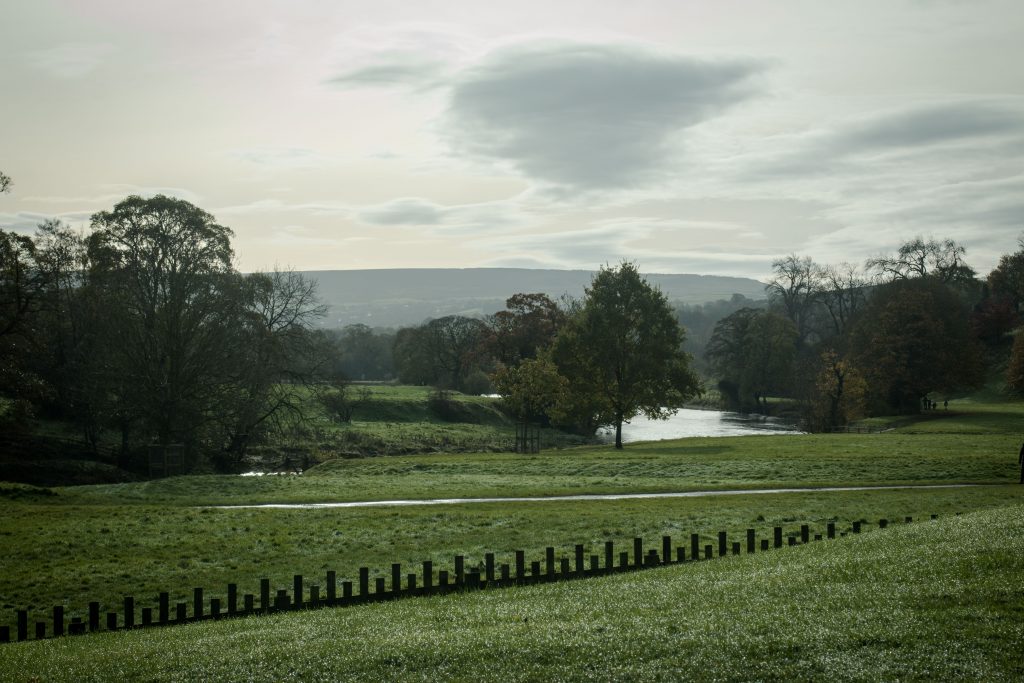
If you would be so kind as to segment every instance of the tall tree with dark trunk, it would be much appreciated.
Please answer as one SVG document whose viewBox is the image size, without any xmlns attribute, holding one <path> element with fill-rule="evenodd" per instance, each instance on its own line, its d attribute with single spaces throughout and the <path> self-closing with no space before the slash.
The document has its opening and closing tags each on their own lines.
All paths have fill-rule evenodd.
<svg viewBox="0 0 1024 683">
<path fill-rule="evenodd" d="M 164 443 L 175 441 L 194 443 L 196 434 L 231 385 L 235 334 L 243 300 L 234 290 L 240 284 L 232 266 L 231 230 L 216 223 L 211 215 L 183 200 L 160 195 L 148 200 L 134 195 L 117 204 L 112 211 L 96 213 L 92 219 L 93 234 L 89 237 L 90 280 L 99 289 L 108 308 L 107 343 L 116 350 L 116 366 L 109 368 L 124 380 L 118 389 L 134 414 L 125 423 L 137 421 L 149 437 Z"/>
<path fill-rule="evenodd" d="M 684 334 L 664 294 L 649 285 L 632 263 L 624 262 L 618 268 L 602 268 L 595 276 L 578 311 L 557 336 L 552 348 L 552 359 L 567 382 L 568 412 L 599 425 L 610 425 L 615 427 L 615 448 L 622 449 L 622 423 L 640 414 L 653 419 L 663 419 L 675 413 L 685 401 L 701 391 L 700 381 L 691 370 L 689 356 L 682 349 Z"/>
</svg>

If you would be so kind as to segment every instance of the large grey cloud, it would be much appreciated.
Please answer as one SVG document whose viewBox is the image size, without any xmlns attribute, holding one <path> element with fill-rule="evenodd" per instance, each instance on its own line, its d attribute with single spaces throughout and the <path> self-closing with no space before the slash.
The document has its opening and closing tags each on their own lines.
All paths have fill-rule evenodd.
<svg viewBox="0 0 1024 683">
<path fill-rule="evenodd" d="M 750 60 L 707 61 L 622 45 L 546 43 L 502 50 L 460 74 L 453 84 L 444 128 L 456 151 L 481 159 L 500 162 L 533 180 L 573 190 L 600 190 L 639 186 L 657 180 L 675 158 L 679 133 L 718 115 L 758 92 L 754 78 L 763 66 Z"/>
</svg>

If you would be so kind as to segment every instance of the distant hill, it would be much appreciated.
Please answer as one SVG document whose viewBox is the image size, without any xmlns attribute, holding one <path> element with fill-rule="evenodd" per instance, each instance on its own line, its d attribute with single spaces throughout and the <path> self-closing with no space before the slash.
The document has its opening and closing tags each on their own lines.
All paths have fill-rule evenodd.
<svg viewBox="0 0 1024 683">
<path fill-rule="evenodd" d="M 544 292 L 556 300 L 563 295 L 578 297 L 591 282 L 593 271 L 581 271 L 504 268 L 472 268 L 468 269 L 396 269 L 307 271 L 303 274 L 318 283 L 320 297 L 329 307 L 329 313 L 320 325 L 327 327 L 342 327 L 356 322 L 375 327 L 398 327 L 419 324 L 425 320 L 454 314 L 483 316 L 503 309 L 507 298 L 516 293 Z M 694 304 L 730 298 L 735 293 L 754 299 L 764 299 L 764 284 L 752 279 L 733 277 L 685 274 L 644 274 L 649 282 L 661 288 L 671 301 Z"/>
</svg>

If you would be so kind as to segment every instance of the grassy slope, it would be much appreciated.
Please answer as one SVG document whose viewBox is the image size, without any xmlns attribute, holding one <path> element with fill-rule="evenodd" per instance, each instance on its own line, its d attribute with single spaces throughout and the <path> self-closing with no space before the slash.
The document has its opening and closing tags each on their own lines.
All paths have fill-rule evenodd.
<svg viewBox="0 0 1024 683">
<path fill-rule="evenodd" d="M 1019 405 L 977 406 L 971 413 L 947 415 L 912 427 L 940 433 L 761 437 L 702 439 L 631 445 L 619 453 L 607 447 L 573 449 L 533 456 L 471 454 L 337 460 L 297 477 L 186 477 L 143 483 L 57 489 L 50 496 L 31 489 L 8 487 L 0 517 L 0 609 L 44 609 L 63 602 L 71 615 L 79 614 L 90 598 L 110 604 L 129 592 L 146 602 L 163 589 L 183 598 L 194 585 L 214 591 L 232 580 L 251 592 L 262 575 L 286 587 L 293 572 L 317 578 L 331 567 L 350 579 L 360 565 L 383 571 L 393 562 L 416 565 L 428 558 L 447 565 L 455 552 L 477 559 L 485 552 L 525 549 L 538 558 L 546 545 L 565 547 L 578 542 L 626 541 L 637 535 L 653 540 L 666 533 L 674 535 L 806 522 L 819 527 L 828 518 L 844 520 L 964 511 L 1019 502 L 1024 488 L 1012 486 L 946 490 L 815 494 L 615 502 L 502 504 L 432 508 L 325 510 L 198 510 L 196 504 L 383 499 L 405 497 L 509 495 L 915 482 L 1016 482 L 1017 437 L 1011 431 L 1021 414 Z"/>
<path fill-rule="evenodd" d="M 1023 675 L 1024 610 L 1019 581 L 1024 572 L 1024 507 L 1019 505 L 782 551 L 579 582 L 392 603 L 364 607 L 47 641 L 0 647 L 0 670 L 13 680 L 324 680 L 770 680 L 1020 680 Z"/>
</svg>

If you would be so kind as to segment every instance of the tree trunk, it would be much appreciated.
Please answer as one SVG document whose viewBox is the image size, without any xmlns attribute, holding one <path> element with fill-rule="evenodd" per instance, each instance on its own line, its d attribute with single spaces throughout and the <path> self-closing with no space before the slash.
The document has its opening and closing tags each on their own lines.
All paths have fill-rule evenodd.
<svg viewBox="0 0 1024 683">
<path fill-rule="evenodd" d="M 623 448 L 622 441 L 622 425 L 623 419 L 621 415 L 616 415 L 615 449 L 620 450 Z"/>
</svg>

